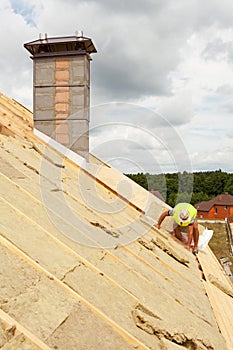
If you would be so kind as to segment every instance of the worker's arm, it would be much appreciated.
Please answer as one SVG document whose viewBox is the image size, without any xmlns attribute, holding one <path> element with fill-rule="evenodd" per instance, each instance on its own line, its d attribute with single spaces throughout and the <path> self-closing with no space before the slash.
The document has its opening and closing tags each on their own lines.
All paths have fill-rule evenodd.
<svg viewBox="0 0 233 350">
<path fill-rule="evenodd" d="M 169 216 L 169 211 L 164 211 L 166 212 L 163 212 L 160 216 L 156 225 L 156 226 L 159 230 L 161 226 L 161 224 L 165 218 L 165 217 Z"/>
</svg>

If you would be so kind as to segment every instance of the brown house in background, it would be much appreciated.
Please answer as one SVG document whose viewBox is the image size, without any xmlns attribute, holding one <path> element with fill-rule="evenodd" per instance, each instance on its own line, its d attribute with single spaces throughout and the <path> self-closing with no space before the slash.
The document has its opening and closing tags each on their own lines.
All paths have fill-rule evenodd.
<svg viewBox="0 0 233 350">
<path fill-rule="evenodd" d="M 221 220 L 231 216 L 233 216 L 233 196 L 227 193 L 218 196 L 208 201 L 203 201 L 194 205 L 197 210 L 199 212 L 197 213 L 198 219 L 219 219 Z"/>
<path fill-rule="evenodd" d="M 151 190 L 150 193 L 151 193 L 162 201 L 165 202 L 165 200 L 161 193 L 159 191 L 155 190 Z"/>
</svg>

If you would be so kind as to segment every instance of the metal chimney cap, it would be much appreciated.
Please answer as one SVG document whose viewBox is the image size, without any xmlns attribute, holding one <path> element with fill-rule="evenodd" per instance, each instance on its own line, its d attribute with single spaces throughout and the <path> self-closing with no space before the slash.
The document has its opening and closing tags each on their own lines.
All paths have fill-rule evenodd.
<svg viewBox="0 0 233 350">
<path fill-rule="evenodd" d="M 78 30 L 75 32 L 75 36 L 78 38 L 83 38 L 83 31 L 82 30 Z"/>
<path fill-rule="evenodd" d="M 39 33 L 39 39 L 44 40 L 42 39 L 47 39 L 47 33 Z"/>
<path fill-rule="evenodd" d="M 85 54 L 85 52 L 90 54 L 97 52 L 97 51 L 91 39 L 83 36 L 82 31 L 78 31 L 75 36 L 63 37 L 51 37 L 51 38 L 46 35 L 43 38 L 41 37 L 37 40 L 24 44 L 24 46 L 34 57 L 42 54 L 50 55 L 65 54 L 63 53 L 70 54 L 75 53 L 81 49 Z"/>
</svg>

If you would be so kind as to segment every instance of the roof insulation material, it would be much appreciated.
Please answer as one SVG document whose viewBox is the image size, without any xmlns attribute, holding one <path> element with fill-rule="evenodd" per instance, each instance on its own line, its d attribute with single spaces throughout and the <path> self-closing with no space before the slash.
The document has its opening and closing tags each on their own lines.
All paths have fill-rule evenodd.
<svg viewBox="0 0 233 350">
<path fill-rule="evenodd" d="M 232 350 L 233 342 L 230 327 L 233 311 L 232 286 L 209 248 L 198 254 L 198 260 L 177 241 L 168 235 L 164 229 L 158 230 L 153 227 L 153 222 L 167 205 L 91 154 L 89 168 L 83 169 L 36 136 L 32 130 L 32 113 L 14 101 L 0 94 L 0 122 L 2 132 L 0 136 L 0 208 L 1 212 L 0 233 L 0 311 L 0 347 L 7 349 L 162 349 L 172 350 L 195 349 Z M 118 184 L 123 181 L 128 184 L 118 192 Z M 131 185 L 131 192 L 126 190 Z"/>
</svg>

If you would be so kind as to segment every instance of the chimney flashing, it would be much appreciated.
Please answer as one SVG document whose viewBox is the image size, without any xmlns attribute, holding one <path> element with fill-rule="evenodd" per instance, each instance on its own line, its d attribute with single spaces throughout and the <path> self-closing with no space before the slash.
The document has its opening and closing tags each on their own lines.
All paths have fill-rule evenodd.
<svg viewBox="0 0 233 350">
<path fill-rule="evenodd" d="M 35 128 L 34 127 L 33 133 L 34 131 L 35 136 L 39 137 L 40 139 L 51 147 L 58 151 L 60 153 L 73 162 L 77 165 L 84 169 L 87 169 L 87 163 L 85 158 L 73 151 L 69 149 L 60 143 L 43 133 L 39 130 Z"/>
</svg>

